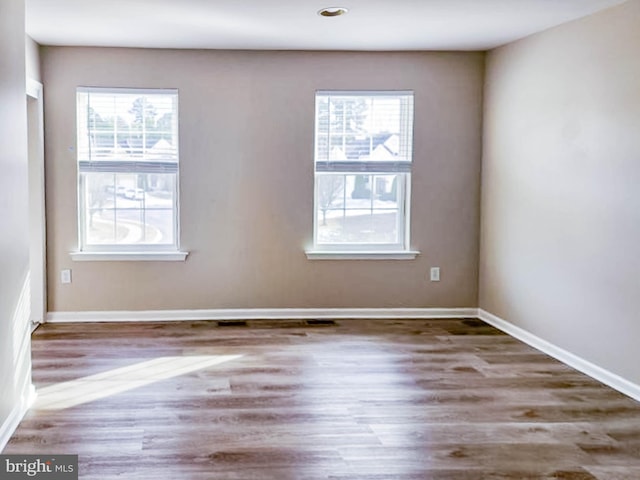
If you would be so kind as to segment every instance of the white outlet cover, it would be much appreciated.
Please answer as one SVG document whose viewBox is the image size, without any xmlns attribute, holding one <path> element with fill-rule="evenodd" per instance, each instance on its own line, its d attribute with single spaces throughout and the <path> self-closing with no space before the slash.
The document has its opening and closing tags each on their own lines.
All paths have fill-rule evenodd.
<svg viewBox="0 0 640 480">
<path fill-rule="evenodd" d="M 440 281 L 440 268 L 438 267 L 432 267 L 430 270 L 430 280 L 433 281 Z"/>
<path fill-rule="evenodd" d="M 72 283 L 71 282 L 71 270 L 69 269 L 66 269 L 62 270 L 60 275 L 61 281 L 61 283 L 66 284 Z"/>
</svg>

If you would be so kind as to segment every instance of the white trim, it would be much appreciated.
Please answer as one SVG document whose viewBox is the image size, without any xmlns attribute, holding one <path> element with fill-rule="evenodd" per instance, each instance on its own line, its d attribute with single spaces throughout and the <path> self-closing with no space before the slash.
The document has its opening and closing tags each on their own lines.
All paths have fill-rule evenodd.
<svg viewBox="0 0 640 480">
<path fill-rule="evenodd" d="M 113 87 L 91 86 L 79 86 L 76 88 L 76 92 L 87 93 L 130 94 L 135 95 L 151 95 L 155 94 L 170 95 L 178 95 L 179 91 L 177 88 L 148 88 L 126 87 Z"/>
<path fill-rule="evenodd" d="M 46 270 L 46 223 L 45 190 L 44 141 L 44 135 L 43 84 L 33 79 L 27 78 L 26 82 L 28 129 L 28 162 L 29 178 L 28 183 L 29 205 L 29 227 L 30 279 L 31 309 L 30 318 L 32 322 L 39 323 L 43 322 L 46 314 L 47 297 Z"/>
<path fill-rule="evenodd" d="M 70 252 L 71 259 L 74 261 L 184 261 L 190 252 L 183 251 L 171 251 L 145 252 L 141 251 L 137 252 Z"/>
<path fill-rule="evenodd" d="M 43 84 L 31 78 L 26 78 L 26 94 L 34 99 L 38 99 L 41 98 L 43 88 Z"/>
<path fill-rule="evenodd" d="M 413 250 L 405 251 L 337 251 L 315 250 L 306 250 L 305 253 L 308 260 L 411 260 L 416 258 L 421 252 Z"/>
<path fill-rule="evenodd" d="M 607 370 L 553 344 L 505 320 L 482 309 L 478 309 L 478 318 L 488 323 L 515 338 L 545 353 L 585 374 L 634 399 L 640 401 L 640 385 L 633 383 L 614 373 Z"/>
<path fill-rule="evenodd" d="M 412 183 L 412 174 L 408 172 L 405 177 L 403 184 L 402 220 L 405 225 L 398 225 L 398 228 L 404 227 L 403 235 L 404 249 L 409 252 L 419 254 L 419 251 L 410 251 L 411 233 L 411 197 L 412 191 L 411 187 Z M 411 134 L 413 139 L 413 129 Z M 412 130 L 413 128 L 413 121 L 412 123 Z"/>
<path fill-rule="evenodd" d="M 346 96 L 350 97 L 357 96 L 383 96 L 387 97 L 400 96 L 412 96 L 415 94 L 414 90 L 396 90 L 390 89 L 392 90 L 316 90 L 316 96 Z"/>
<path fill-rule="evenodd" d="M 34 403 L 36 396 L 36 391 L 33 384 L 29 383 L 27 391 L 23 393 L 19 402 L 11 411 L 0 427 L 0 452 L 2 452 L 25 415 Z"/>
<path fill-rule="evenodd" d="M 477 314 L 477 308 L 331 308 L 327 309 L 319 308 L 305 308 L 295 309 L 283 308 L 281 309 L 220 309 L 184 310 L 118 311 L 56 312 L 49 312 L 47 316 L 47 322 L 56 323 L 79 322 L 122 322 L 220 320 L 226 320 L 237 319 L 241 320 L 260 319 L 360 319 L 390 319 L 394 318 L 407 319 L 414 318 L 418 319 L 471 317 L 475 318 Z"/>
</svg>

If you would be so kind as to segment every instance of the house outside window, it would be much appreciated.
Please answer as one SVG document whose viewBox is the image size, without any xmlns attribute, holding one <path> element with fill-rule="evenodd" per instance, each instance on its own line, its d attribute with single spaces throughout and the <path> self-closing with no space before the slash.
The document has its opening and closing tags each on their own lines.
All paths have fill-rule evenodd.
<svg viewBox="0 0 640 480">
<path fill-rule="evenodd" d="M 325 254 L 365 254 L 371 256 L 392 252 L 399 258 L 413 258 L 417 252 L 411 252 L 409 233 L 410 187 L 413 146 L 413 92 L 401 91 L 318 91 L 316 95 L 315 128 L 314 247 L 306 252 L 309 258 L 321 258 Z"/>
<path fill-rule="evenodd" d="M 139 254 L 140 259 L 184 259 L 185 254 L 172 258 L 162 256 L 145 258 L 144 254 L 179 252 L 178 174 L 179 170 L 178 129 L 178 90 L 99 88 L 77 88 L 78 223 L 79 251 L 76 259 L 87 259 L 82 254 L 100 253 L 111 254 L 130 254 Z"/>
</svg>

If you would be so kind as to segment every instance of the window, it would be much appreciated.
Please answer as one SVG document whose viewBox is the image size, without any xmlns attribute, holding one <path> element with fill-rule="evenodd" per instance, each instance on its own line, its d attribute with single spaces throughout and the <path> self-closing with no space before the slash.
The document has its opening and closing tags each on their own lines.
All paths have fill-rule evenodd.
<svg viewBox="0 0 640 480">
<path fill-rule="evenodd" d="M 347 92 L 323 91 L 316 94 L 315 132 L 315 181 L 314 248 L 306 254 L 313 259 L 318 254 L 331 252 L 376 254 L 385 252 L 406 253 L 408 258 L 413 258 L 417 252 L 409 252 L 409 214 L 410 180 L 412 160 L 413 92 Z"/>
<path fill-rule="evenodd" d="M 77 129 L 79 246 L 81 253 L 99 252 L 117 254 L 128 253 L 177 252 L 179 248 L 178 227 L 178 94 L 176 90 L 161 90 L 77 88 Z"/>
</svg>

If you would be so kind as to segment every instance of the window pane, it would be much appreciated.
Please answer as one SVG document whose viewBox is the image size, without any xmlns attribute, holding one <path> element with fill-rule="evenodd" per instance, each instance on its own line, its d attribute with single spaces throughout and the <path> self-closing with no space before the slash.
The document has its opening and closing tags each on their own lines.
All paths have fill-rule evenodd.
<svg viewBox="0 0 640 480">
<path fill-rule="evenodd" d="M 316 229 L 317 243 L 325 244 L 340 243 L 344 241 L 343 228 L 343 220 L 344 210 L 326 210 L 318 209 L 317 214 L 317 225 Z"/>
<path fill-rule="evenodd" d="M 171 210 L 157 210 L 127 209 L 127 210 L 116 210 L 117 219 L 116 221 L 117 229 L 125 232 L 125 237 L 121 236 L 118 240 L 118 244 L 173 244 L 173 216 Z"/>
<path fill-rule="evenodd" d="M 372 193 L 371 186 L 372 175 L 346 175 L 347 192 L 345 206 L 350 209 L 357 208 L 371 208 Z"/>
<path fill-rule="evenodd" d="M 152 209 L 146 211 L 147 236 L 144 243 L 165 244 L 170 244 L 174 243 L 173 212 L 172 210 L 162 209 Z"/>
<path fill-rule="evenodd" d="M 353 175 L 323 174 L 319 173 L 315 175 L 318 177 L 317 204 L 323 208 L 372 209 L 397 209 L 399 204 L 399 196 L 402 190 L 398 188 L 399 181 L 401 186 L 405 175 L 401 174 L 385 175 Z"/>
<path fill-rule="evenodd" d="M 375 175 L 372 182 L 374 191 L 374 198 L 373 207 L 380 209 L 387 209 L 385 208 L 397 209 L 401 198 L 399 196 L 403 190 L 402 187 L 404 176 L 400 174 L 397 175 Z"/>
<path fill-rule="evenodd" d="M 322 216 L 318 218 L 324 219 L 324 215 L 326 210 L 334 208 L 342 208 L 344 201 L 345 175 L 335 174 L 317 174 L 316 179 L 316 202 L 318 209 L 322 212 Z"/>
<path fill-rule="evenodd" d="M 88 172 L 82 174 L 84 187 L 82 200 L 85 207 L 85 244 L 90 245 L 123 244 L 174 244 L 176 225 L 174 210 L 176 190 L 176 174 L 117 174 Z"/>
<path fill-rule="evenodd" d="M 114 195 L 115 175 L 107 173 L 93 173 L 89 174 L 85 173 L 82 177 L 84 187 L 81 198 L 81 203 L 84 207 L 84 218 L 85 226 L 84 236 L 87 243 L 96 244 L 107 244 L 116 242 L 116 232 L 113 217 L 109 213 L 113 206 L 114 200 Z"/>
<path fill-rule="evenodd" d="M 399 212 L 395 210 L 357 210 L 328 210 L 324 221 L 319 215 L 317 235 L 318 243 L 348 244 L 353 243 L 359 244 L 372 243 L 391 244 L 398 243 L 398 219 Z"/>
<path fill-rule="evenodd" d="M 140 187 L 144 183 L 140 181 L 145 175 L 126 173 L 122 174 L 118 173 L 116 176 L 116 182 L 115 189 L 116 193 L 115 200 L 115 207 L 119 209 L 136 208 L 140 208 L 141 204 L 145 196 L 145 189 Z"/>
<path fill-rule="evenodd" d="M 399 212 L 396 210 L 374 210 L 371 216 L 370 232 L 367 232 L 368 237 L 372 242 L 381 243 L 398 243 L 400 239 L 398 234 L 399 216 Z"/>
</svg>

